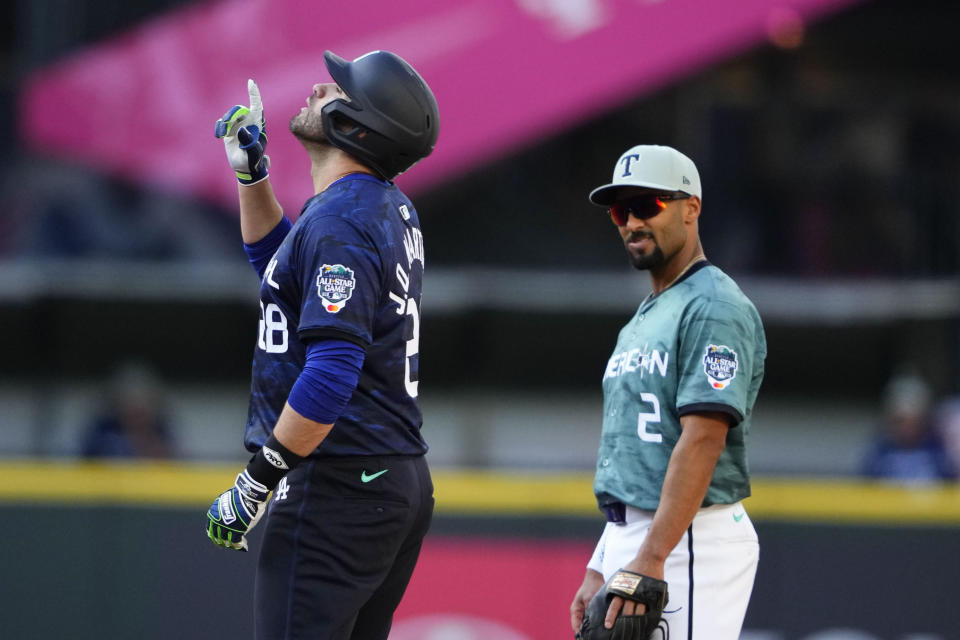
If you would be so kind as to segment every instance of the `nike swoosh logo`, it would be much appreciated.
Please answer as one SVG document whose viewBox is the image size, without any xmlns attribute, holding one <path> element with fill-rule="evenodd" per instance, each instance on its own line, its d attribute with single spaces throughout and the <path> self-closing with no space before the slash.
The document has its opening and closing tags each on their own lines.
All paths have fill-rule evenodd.
<svg viewBox="0 0 960 640">
<path fill-rule="evenodd" d="M 370 475 L 368 475 L 364 469 L 361 475 L 361 480 L 363 483 L 367 483 L 386 473 L 390 469 L 385 469 Z"/>
<path fill-rule="evenodd" d="M 740 522 L 744 516 L 746 512 L 742 512 L 738 514 L 733 514 L 733 518 L 735 522 Z"/>
</svg>

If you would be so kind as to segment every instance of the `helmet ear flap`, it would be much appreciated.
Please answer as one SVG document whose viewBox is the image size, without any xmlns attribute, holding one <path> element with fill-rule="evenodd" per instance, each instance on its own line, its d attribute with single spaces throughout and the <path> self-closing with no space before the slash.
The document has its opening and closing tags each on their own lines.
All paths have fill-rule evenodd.
<svg viewBox="0 0 960 640">
<path fill-rule="evenodd" d="M 354 120 L 345 116 L 341 113 L 337 112 L 331 112 L 330 117 L 331 123 L 331 127 L 340 133 L 347 136 L 356 135 L 363 138 L 363 134 L 359 134 L 358 131 L 364 128 Z"/>
</svg>

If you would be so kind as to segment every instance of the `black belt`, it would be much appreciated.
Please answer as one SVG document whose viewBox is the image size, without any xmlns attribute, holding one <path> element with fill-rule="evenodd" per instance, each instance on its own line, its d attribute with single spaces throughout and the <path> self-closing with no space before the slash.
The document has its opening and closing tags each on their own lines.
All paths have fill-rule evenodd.
<svg viewBox="0 0 960 640">
<path fill-rule="evenodd" d="M 606 516 L 608 522 L 618 524 L 626 524 L 626 505 L 621 502 L 614 502 L 600 507 Z"/>
</svg>

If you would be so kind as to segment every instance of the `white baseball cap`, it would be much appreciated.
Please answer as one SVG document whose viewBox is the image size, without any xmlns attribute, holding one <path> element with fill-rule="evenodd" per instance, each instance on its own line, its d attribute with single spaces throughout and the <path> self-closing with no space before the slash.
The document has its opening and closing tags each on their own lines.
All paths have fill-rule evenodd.
<svg viewBox="0 0 960 640">
<path fill-rule="evenodd" d="M 615 165 L 611 183 L 594 189 L 589 196 L 590 201 L 601 206 L 609 206 L 615 202 L 616 190 L 621 187 L 634 187 L 661 190 L 667 192 L 681 191 L 702 198 L 700 178 L 695 165 L 691 159 L 671 147 L 655 145 L 637 145 L 622 154 Z"/>
</svg>

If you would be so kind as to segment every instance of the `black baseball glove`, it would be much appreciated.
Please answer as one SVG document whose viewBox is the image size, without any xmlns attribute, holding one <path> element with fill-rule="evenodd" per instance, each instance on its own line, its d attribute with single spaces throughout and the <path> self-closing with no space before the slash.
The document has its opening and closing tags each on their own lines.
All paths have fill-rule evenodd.
<svg viewBox="0 0 960 640">
<path fill-rule="evenodd" d="M 667 585 L 664 581 L 621 569 L 617 571 L 598 593 L 593 598 L 586 609 L 580 629 L 576 636 L 576 640 L 648 640 L 660 623 L 663 610 L 668 600 Z M 604 620 L 611 601 L 614 596 L 644 604 L 647 612 L 639 615 L 625 615 L 621 612 L 616 619 L 613 628 L 607 630 L 604 626 Z"/>
</svg>

